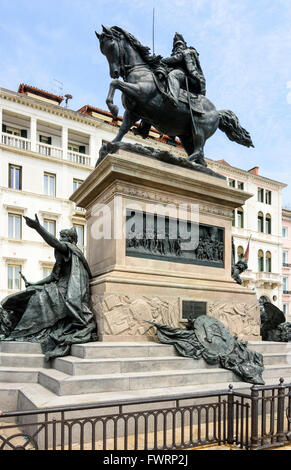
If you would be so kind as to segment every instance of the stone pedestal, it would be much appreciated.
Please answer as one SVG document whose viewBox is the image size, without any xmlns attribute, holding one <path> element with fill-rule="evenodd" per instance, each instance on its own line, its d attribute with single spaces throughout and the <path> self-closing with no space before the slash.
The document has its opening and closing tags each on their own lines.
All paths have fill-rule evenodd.
<svg viewBox="0 0 291 470">
<path fill-rule="evenodd" d="M 260 340 L 260 320 L 259 307 L 255 292 L 236 284 L 231 277 L 232 251 L 232 210 L 242 206 L 251 195 L 229 187 L 226 180 L 199 172 L 154 160 L 150 158 L 120 150 L 118 154 L 108 155 L 71 198 L 79 207 L 87 208 L 87 258 L 92 271 L 92 301 L 97 320 L 100 341 L 154 341 L 156 331 L 145 322 L 152 321 L 176 327 L 183 326 L 183 302 L 188 301 L 202 302 L 208 314 L 222 321 L 233 334 L 244 340 Z M 224 257 L 222 262 L 201 262 L 192 258 L 184 262 L 180 254 L 173 260 L 161 253 L 150 255 L 143 248 L 129 255 L 124 228 L 127 214 L 134 210 L 146 214 L 168 215 L 172 219 L 175 212 L 182 220 L 191 220 L 193 204 L 199 207 L 199 222 L 203 227 L 211 226 L 223 233 Z"/>
</svg>

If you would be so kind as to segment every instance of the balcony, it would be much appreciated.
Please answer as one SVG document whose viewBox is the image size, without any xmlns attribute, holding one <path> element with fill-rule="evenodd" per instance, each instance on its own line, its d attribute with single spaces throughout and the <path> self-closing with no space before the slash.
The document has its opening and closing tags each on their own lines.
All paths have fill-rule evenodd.
<svg viewBox="0 0 291 470">
<path fill-rule="evenodd" d="M 287 263 L 283 263 L 283 268 L 291 268 L 291 264 Z"/>
<path fill-rule="evenodd" d="M 291 295 L 291 291 L 285 290 L 283 290 L 283 295 L 289 295 L 287 296 Z"/>
<path fill-rule="evenodd" d="M 241 279 L 242 277 L 243 281 L 254 281 L 256 280 L 256 276 L 255 273 L 251 272 L 253 271 L 249 269 L 247 270 L 241 274 Z"/>
<path fill-rule="evenodd" d="M 266 284 L 272 288 L 272 289 L 279 285 L 282 285 L 281 275 L 277 273 L 261 272 L 260 271 L 257 275 L 257 280 L 260 281 L 262 285 Z"/>
<path fill-rule="evenodd" d="M 90 156 L 87 155 L 82 153 L 69 151 L 67 153 L 67 159 L 72 162 L 75 163 L 82 165 L 90 166 L 91 164 L 91 160 Z"/>
<path fill-rule="evenodd" d="M 90 166 L 93 164 L 90 152 L 95 154 L 94 145 L 94 138 L 92 134 L 87 133 L 52 122 L 44 121 L 33 116 L 24 115 L 4 109 L 0 110 L 0 144 L 20 150 L 32 152 L 43 156 L 74 163 L 79 165 Z"/>
<path fill-rule="evenodd" d="M 64 158 L 64 152 L 63 148 L 43 143 L 36 143 L 36 148 L 35 152 L 41 155 L 58 159 L 59 160 L 64 160 L 81 165 L 87 166 L 91 166 L 91 156 L 82 153 L 74 152 L 68 150 L 66 158 Z M 2 132 L 1 135 L 1 143 L 4 145 L 26 151 L 34 151 L 32 147 L 32 140 L 13 135 Z"/>
<path fill-rule="evenodd" d="M 24 138 L 6 133 L 2 132 L 1 142 L 2 144 L 7 146 L 29 151 L 31 150 L 31 141 L 25 138 Z"/>
<path fill-rule="evenodd" d="M 37 153 L 42 154 L 40 155 L 48 156 L 59 159 L 63 159 L 63 151 L 61 148 L 57 147 L 56 147 L 42 143 L 38 143 L 37 146 Z"/>
</svg>

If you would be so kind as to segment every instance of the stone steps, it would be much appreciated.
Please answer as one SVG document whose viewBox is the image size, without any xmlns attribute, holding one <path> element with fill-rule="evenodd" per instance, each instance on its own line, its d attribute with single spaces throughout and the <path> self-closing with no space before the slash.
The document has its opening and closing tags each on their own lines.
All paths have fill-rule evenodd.
<svg viewBox="0 0 291 470">
<path fill-rule="evenodd" d="M 13 367 L 36 368 L 50 368 L 50 363 L 46 362 L 43 354 L 29 354 L 23 353 L 19 354 L 11 353 L 6 353 L 0 352 L 0 366 L 5 367 Z"/>
<path fill-rule="evenodd" d="M 11 342 L 7 342 L 3 341 L 1 342 L 0 343 L 0 352 L 2 353 L 23 354 L 42 354 L 42 352 L 40 344 L 36 343 Z"/>
<path fill-rule="evenodd" d="M 210 371 L 206 369 L 187 370 L 171 371 L 172 370 L 119 374 L 90 375 L 84 376 L 69 376 L 53 369 L 46 371 L 41 371 L 39 375 L 39 383 L 57 395 L 67 395 L 84 394 L 111 391 L 141 390 L 159 388 L 166 386 L 167 388 L 185 385 L 196 385 L 210 383 L 216 383 L 238 381 L 231 372 L 221 369 L 215 368 Z"/>
<path fill-rule="evenodd" d="M 56 359 L 46 364 L 39 344 L 29 343 L 9 343 L 1 342 L 0 347 L 0 382 L 7 384 L 21 384 L 25 387 L 26 393 L 33 384 L 43 390 L 42 396 L 49 396 L 52 405 L 62 398 L 71 397 L 70 401 L 75 403 L 82 403 L 91 397 L 95 400 L 97 396 L 103 397 L 109 394 L 114 394 L 121 397 L 130 394 L 140 398 L 146 395 L 155 394 L 157 390 L 163 390 L 165 395 L 170 394 L 177 390 L 183 390 L 190 389 L 194 391 L 227 389 L 230 383 L 239 383 L 240 379 L 231 372 L 217 367 L 208 365 L 203 359 L 196 361 L 191 359 L 178 356 L 174 347 L 155 343 L 92 343 L 84 345 L 76 345 L 72 347 L 72 356 Z M 250 348 L 263 353 L 265 366 L 264 378 L 267 383 L 277 384 L 280 377 L 284 377 L 286 382 L 291 382 L 291 345 L 276 343 L 258 343 L 250 342 Z M 244 389 L 250 389 L 251 384 L 245 384 Z"/>
<path fill-rule="evenodd" d="M 248 343 L 248 348 L 254 351 L 256 351 L 263 354 L 268 353 L 268 354 L 275 353 L 286 353 L 290 352 L 291 354 L 291 343 L 266 342 L 255 342 L 251 341 L 249 342 Z"/>
<path fill-rule="evenodd" d="M 153 357 L 174 356 L 178 356 L 178 355 L 174 347 L 152 342 L 153 343 L 91 343 L 87 344 L 73 345 L 71 349 L 71 355 L 79 358 L 86 359 L 126 358 Z"/>
<path fill-rule="evenodd" d="M 38 368 L 16 367 L 4 367 L 0 366 L 0 382 L 9 383 L 37 383 L 38 381 L 40 371 L 45 369 Z"/>
<path fill-rule="evenodd" d="M 53 368 L 59 371 L 69 375 L 79 376 L 90 375 L 119 374 L 158 371 L 175 370 L 179 370 L 182 368 L 183 370 L 204 369 L 212 369 L 216 367 L 209 365 L 202 359 L 196 361 L 190 358 L 168 356 L 155 358 L 149 357 L 114 359 L 82 359 L 70 356 L 65 358 L 59 358 L 53 361 Z"/>
</svg>

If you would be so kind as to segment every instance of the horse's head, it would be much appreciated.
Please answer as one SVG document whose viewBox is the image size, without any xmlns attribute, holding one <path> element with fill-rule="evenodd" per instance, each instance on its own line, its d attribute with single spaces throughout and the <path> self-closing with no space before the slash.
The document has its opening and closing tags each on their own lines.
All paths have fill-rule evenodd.
<svg viewBox="0 0 291 470">
<path fill-rule="evenodd" d="M 97 38 L 99 39 L 101 52 L 105 55 L 108 61 L 110 70 L 110 74 L 111 78 L 115 79 L 119 78 L 121 74 L 120 51 L 119 41 L 115 34 L 113 34 L 112 29 L 102 26 L 103 30 L 101 34 L 96 33 Z"/>
</svg>

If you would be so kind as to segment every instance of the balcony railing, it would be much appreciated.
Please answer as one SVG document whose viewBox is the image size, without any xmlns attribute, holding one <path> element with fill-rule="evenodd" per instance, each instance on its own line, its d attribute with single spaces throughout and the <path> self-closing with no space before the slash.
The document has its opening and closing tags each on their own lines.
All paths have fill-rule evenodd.
<svg viewBox="0 0 291 470">
<path fill-rule="evenodd" d="M 38 143 L 37 146 L 37 153 L 40 153 L 41 155 L 50 156 L 55 158 L 62 159 L 63 157 L 63 150 L 60 148 L 49 145 L 42 143 Z"/>
<path fill-rule="evenodd" d="M 75 163 L 83 165 L 90 166 L 91 160 L 91 158 L 87 155 L 81 153 L 69 151 L 67 153 L 67 159 L 72 162 Z"/>
<path fill-rule="evenodd" d="M 286 268 L 291 268 L 291 264 L 289 263 L 283 263 L 283 267 Z"/>
<path fill-rule="evenodd" d="M 291 295 L 291 291 L 287 290 L 283 290 L 283 294 L 286 295 Z"/>
<path fill-rule="evenodd" d="M 31 141 L 27 139 L 17 136 L 5 133 L 2 133 L 2 138 L 1 140 L 2 144 L 23 150 L 31 150 Z"/>
<path fill-rule="evenodd" d="M 0 142 L 4 145 L 22 150 L 32 151 L 31 140 L 5 133 L 2 133 Z M 42 143 L 36 143 L 36 152 L 42 155 L 62 160 L 64 159 L 64 153 L 62 148 L 56 147 Z M 91 166 L 91 156 L 76 152 L 68 151 L 67 154 L 67 160 L 73 163 L 86 166 Z"/>
<path fill-rule="evenodd" d="M 74 204 L 74 210 L 77 212 L 86 213 L 86 209 L 76 206 L 76 204 Z"/>
<path fill-rule="evenodd" d="M 259 272 L 258 275 L 258 279 L 266 282 L 279 283 L 281 282 L 281 275 L 277 273 L 261 272 Z"/>
</svg>

